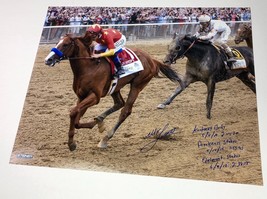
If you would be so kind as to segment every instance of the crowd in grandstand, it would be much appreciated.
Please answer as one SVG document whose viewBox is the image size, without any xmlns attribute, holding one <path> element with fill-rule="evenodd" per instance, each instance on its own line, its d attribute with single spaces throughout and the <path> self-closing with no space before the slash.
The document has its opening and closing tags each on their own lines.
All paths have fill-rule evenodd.
<svg viewBox="0 0 267 199">
<path fill-rule="evenodd" d="M 183 25 L 184 22 L 197 22 L 200 15 L 204 13 L 210 15 L 212 19 L 220 19 L 224 21 L 228 21 L 228 24 L 231 25 L 232 21 L 251 21 L 251 12 L 249 8 L 192 8 L 182 7 L 184 8 L 166 7 L 49 7 L 47 13 L 44 25 L 48 28 L 43 29 L 42 40 L 58 40 L 62 34 L 71 33 L 78 35 L 84 34 L 87 26 L 95 23 L 105 25 L 119 30 L 128 38 L 133 34 L 133 41 L 135 37 L 142 38 L 150 38 L 161 37 L 166 38 L 167 35 L 171 35 L 175 32 L 180 34 L 191 33 L 195 32 L 196 24 L 187 25 Z M 49 29 L 48 27 L 54 26 L 71 26 L 67 28 L 55 28 Z M 154 24 L 158 24 L 147 26 L 143 24 Z M 170 25 L 165 25 L 165 23 L 170 23 Z M 82 29 L 81 25 L 85 25 Z M 232 27 L 232 29 L 236 29 L 236 27 Z M 132 25 L 137 24 L 138 26 Z"/>
<path fill-rule="evenodd" d="M 247 21 L 251 20 L 251 12 L 250 8 L 190 8 L 158 7 L 154 8 L 142 7 L 78 7 L 49 7 L 47 13 L 47 14 L 44 26 L 76 25 L 88 25 L 96 23 L 101 24 L 129 24 L 152 23 L 164 23 L 187 22 L 195 22 L 199 19 L 197 17 L 201 14 L 205 13 L 211 15 L 212 19 L 220 19 L 224 21 Z"/>
</svg>

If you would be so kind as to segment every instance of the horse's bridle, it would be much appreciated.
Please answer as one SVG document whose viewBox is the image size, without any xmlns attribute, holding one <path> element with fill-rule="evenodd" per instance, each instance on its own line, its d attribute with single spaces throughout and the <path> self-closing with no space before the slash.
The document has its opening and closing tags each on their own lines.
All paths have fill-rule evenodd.
<svg viewBox="0 0 267 199">
<path fill-rule="evenodd" d="M 60 50 L 56 48 L 52 48 L 51 51 L 55 53 L 59 58 L 60 59 L 56 62 L 60 62 L 60 61 L 65 59 L 69 59 L 69 57 L 65 56 L 63 52 L 64 52 L 64 50 L 66 55 L 66 50 L 70 50 L 72 47 L 76 45 L 74 39 L 69 38 L 71 39 L 71 43 L 65 47 L 61 50 Z"/>
<path fill-rule="evenodd" d="M 74 45 L 74 48 L 79 48 L 75 41 L 75 39 L 71 38 L 69 39 L 71 39 L 71 43 L 66 46 L 66 47 L 61 50 L 60 50 L 55 47 L 51 49 L 51 52 L 54 52 L 59 58 L 60 59 L 56 59 L 54 64 L 57 63 L 58 63 L 62 60 L 66 60 L 67 59 L 71 60 L 80 59 L 91 59 L 91 56 L 89 52 L 89 57 L 72 57 L 64 55 L 67 54 L 68 50 L 70 50 Z M 63 53 L 64 52 L 66 53 Z"/>
<path fill-rule="evenodd" d="M 196 39 L 194 39 L 194 40 L 190 45 L 182 54 L 178 56 L 178 53 L 176 54 L 175 55 L 172 59 L 171 62 L 171 64 L 175 64 L 177 59 L 184 58 L 185 54 L 190 50 L 195 43 L 196 41 Z M 179 49 L 178 52 L 180 51 Z"/>
<path fill-rule="evenodd" d="M 51 49 L 51 51 L 47 57 L 45 59 L 45 63 L 50 66 L 54 66 L 56 63 L 60 63 L 61 59 L 62 60 L 68 59 L 68 57 L 64 55 L 64 53 L 63 52 L 72 48 L 75 43 L 73 39 L 71 39 L 71 43 L 65 46 L 64 48 L 64 45 L 62 50 L 60 50 L 56 47 L 60 44 L 57 44 L 57 46 Z M 66 52 L 65 53 L 66 55 Z"/>
</svg>

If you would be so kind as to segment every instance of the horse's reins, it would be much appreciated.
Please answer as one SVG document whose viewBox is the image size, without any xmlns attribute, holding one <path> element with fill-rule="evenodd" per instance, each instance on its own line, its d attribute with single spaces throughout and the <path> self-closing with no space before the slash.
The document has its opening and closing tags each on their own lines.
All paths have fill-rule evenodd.
<svg viewBox="0 0 267 199">
<path fill-rule="evenodd" d="M 181 58 L 183 59 L 184 58 L 186 53 L 190 50 L 196 41 L 195 39 L 190 45 L 183 53 L 183 54 L 178 57 L 178 53 L 174 56 L 173 60 L 175 60 Z M 176 62 L 177 61 L 172 61 L 172 64 L 175 64 Z"/>
<path fill-rule="evenodd" d="M 84 59 L 92 59 L 92 57 L 90 56 L 89 57 L 87 56 L 85 57 L 70 57 L 67 59 L 71 60 Z M 73 39 L 72 43 L 73 41 L 74 45 L 76 45 L 77 47 L 77 45 Z M 89 54 L 90 55 L 90 51 Z"/>
<path fill-rule="evenodd" d="M 180 58 L 184 58 L 185 54 L 190 50 L 196 41 L 197 40 L 194 40 L 187 49 L 188 50 L 183 51 L 185 52 L 180 56 Z"/>
</svg>

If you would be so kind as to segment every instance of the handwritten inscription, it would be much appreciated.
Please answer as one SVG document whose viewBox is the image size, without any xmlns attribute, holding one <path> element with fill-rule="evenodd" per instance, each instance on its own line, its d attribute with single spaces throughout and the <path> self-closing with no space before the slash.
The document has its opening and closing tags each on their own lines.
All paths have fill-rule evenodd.
<svg viewBox="0 0 267 199">
<path fill-rule="evenodd" d="M 242 167 L 247 166 L 252 162 L 246 161 L 236 161 L 228 162 L 220 161 L 222 162 L 217 162 L 213 164 L 210 165 L 210 169 L 214 170 L 216 169 L 229 168 Z"/>
<path fill-rule="evenodd" d="M 152 138 L 153 140 L 144 145 L 140 150 L 142 152 L 146 152 L 150 150 L 154 147 L 158 140 L 168 140 L 172 134 L 174 134 L 176 130 L 176 128 L 171 129 L 167 131 L 169 124 L 167 124 L 162 128 L 164 129 L 159 128 L 159 129 L 157 128 L 148 133 L 144 138 L 145 139 Z"/>
<path fill-rule="evenodd" d="M 212 170 L 220 170 L 226 168 L 238 168 L 247 166 L 251 164 L 251 162 L 243 159 L 241 155 L 243 150 L 244 150 L 244 146 L 238 140 L 238 135 L 241 133 L 237 131 L 227 131 L 226 125 L 222 124 L 217 124 L 213 126 L 199 126 L 195 125 L 194 129 L 192 130 L 192 134 L 197 135 L 201 138 L 197 141 L 197 149 L 204 151 L 203 156 L 201 159 L 202 163 L 207 165 Z"/>
</svg>

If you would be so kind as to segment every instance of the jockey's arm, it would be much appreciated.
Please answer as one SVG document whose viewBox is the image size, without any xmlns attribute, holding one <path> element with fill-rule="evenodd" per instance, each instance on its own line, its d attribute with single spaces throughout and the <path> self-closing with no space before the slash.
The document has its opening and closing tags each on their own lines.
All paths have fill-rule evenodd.
<svg viewBox="0 0 267 199">
<path fill-rule="evenodd" d="M 201 35 L 199 34 L 201 33 L 197 32 L 192 36 L 199 37 Z"/>
<path fill-rule="evenodd" d="M 112 56 L 115 54 L 115 49 L 109 49 L 109 50 L 105 52 L 100 54 L 101 57 L 105 57 Z"/>
<path fill-rule="evenodd" d="M 192 36 L 199 37 L 200 36 L 201 28 L 201 24 L 198 28 L 197 26 L 197 29 L 194 35 Z"/>
<path fill-rule="evenodd" d="M 204 40 L 210 40 L 217 34 L 217 30 L 213 29 L 205 36 L 200 36 L 199 39 Z"/>
</svg>

